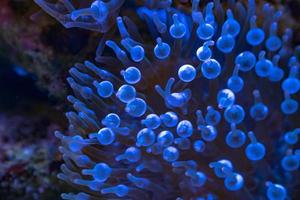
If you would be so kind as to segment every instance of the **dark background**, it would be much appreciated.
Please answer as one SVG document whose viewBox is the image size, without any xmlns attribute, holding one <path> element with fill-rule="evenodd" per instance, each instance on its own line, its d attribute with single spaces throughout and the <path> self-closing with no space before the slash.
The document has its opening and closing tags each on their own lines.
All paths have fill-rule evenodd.
<svg viewBox="0 0 300 200">
<path fill-rule="evenodd" d="M 57 150 L 58 143 L 53 134 L 53 130 L 65 130 L 67 125 L 64 113 L 68 108 L 65 99 L 68 88 L 65 81 L 68 69 L 76 62 L 80 62 L 86 59 L 93 59 L 97 43 L 100 39 L 99 35 L 81 29 L 65 29 L 53 19 L 45 14 L 40 14 L 38 20 L 31 20 L 31 16 L 40 10 L 31 0 L 0 0 L 0 7 L 0 199 L 59 199 L 59 194 L 67 189 L 55 177 L 60 165 L 60 156 Z M 287 6 L 290 10 L 295 22 L 300 21 L 300 1 L 296 0 L 288 1 L 273 1 L 272 3 L 278 2 Z M 300 24 L 294 23 L 294 44 L 300 44 Z"/>
</svg>

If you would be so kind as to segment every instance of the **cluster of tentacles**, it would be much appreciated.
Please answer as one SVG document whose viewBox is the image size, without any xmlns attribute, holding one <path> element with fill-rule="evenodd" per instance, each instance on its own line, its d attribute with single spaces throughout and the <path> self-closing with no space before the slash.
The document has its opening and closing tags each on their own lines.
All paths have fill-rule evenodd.
<svg viewBox="0 0 300 200">
<path fill-rule="evenodd" d="M 265 199 L 276 200 L 291 199 L 295 197 L 295 189 L 299 183 L 299 174 L 300 152 L 297 148 L 298 142 L 300 113 L 298 108 L 300 84 L 299 77 L 300 64 L 298 58 L 299 48 L 294 48 L 292 42 L 292 30 L 283 26 L 285 22 L 281 18 L 283 11 L 267 3 L 256 5 L 254 0 L 248 2 L 231 0 L 221 4 L 219 0 L 204 3 L 199 0 L 192 0 L 190 12 L 172 7 L 172 1 L 146 1 L 148 6 L 138 7 L 137 14 L 147 27 L 139 28 L 127 17 L 117 16 L 123 1 L 113 0 L 107 2 L 96 0 L 87 8 L 75 9 L 69 1 L 60 1 L 58 5 L 64 5 L 65 14 L 56 14 L 59 7 L 41 0 L 35 0 L 45 11 L 54 16 L 67 27 L 78 27 L 105 32 L 113 26 L 117 27 L 118 33 L 102 40 L 99 46 L 101 54 L 96 55 L 99 66 L 87 61 L 70 68 L 70 76 L 67 80 L 75 95 L 68 96 L 68 101 L 73 104 L 74 110 L 66 113 L 69 123 L 68 136 L 56 131 L 56 136 L 62 141 L 60 149 L 65 163 L 61 167 L 62 172 L 57 177 L 77 188 L 82 192 L 61 194 L 63 199 L 78 200 L 111 199 L 217 199 Z M 154 40 L 142 40 L 150 35 Z"/>
</svg>

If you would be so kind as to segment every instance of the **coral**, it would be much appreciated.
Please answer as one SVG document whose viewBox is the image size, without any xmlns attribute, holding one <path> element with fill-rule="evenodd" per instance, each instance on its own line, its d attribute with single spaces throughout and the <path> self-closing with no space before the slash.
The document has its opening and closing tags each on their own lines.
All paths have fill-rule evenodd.
<svg viewBox="0 0 300 200">
<path fill-rule="evenodd" d="M 1 61 L 3 57 L 7 59 L 12 63 L 19 66 L 25 66 L 26 70 L 35 74 L 38 78 L 39 84 L 42 88 L 46 88 L 57 96 L 62 96 L 62 93 L 57 92 L 57 86 L 62 88 L 63 83 L 63 78 L 59 77 L 59 74 L 50 76 L 48 75 L 55 70 L 49 58 L 52 56 L 51 50 L 47 45 L 42 44 L 40 36 L 44 33 L 43 30 L 30 21 L 30 14 L 34 7 L 27 2 L 19 1 L 18 2 L 5 0 L 1 2 L 0 23 L 1 34 L 0 35 Z M 18 3 L 18 8 L 14 7 Z"/>
<path fill-rule="evenodd" d="M 41 199 L 57 199 L 59 191 L 63 191 L 61 186 L 54 176 L 58 171 L 57 165 L 59 165 L 61 159 L 55 146 L 57 146 L 57 142 L 52 135 L 53 130 L 58 128 L 58 126 L 54 124 L 48 125 L 41 120 L 22 116 L 13 116 L 1 113 L 0 118 L 0 152 L 1 150 L 0 160 L 1 164 L 0 169 L 0 194 L 2 198 L 7 200 L 22 199 L 26 200 Z M 41 124 L 42 128 L 37 126 L 36 124 Z M 44 135 L 45 131 L 48 133 Z"/>
<path fill-rule="evenodd" d="M 0 172 L 0 193 L 1 199 L 9 200 L 22 199 L 27 200 L 40 199 L 58 199 L 59 193 L 65 190 L 58 181 L 55 176 L 58 172 L 61 158 L 56 147 L 58 142 L 53 135 L 53 131 L 57 129 L 63 129 L 66 120 L 62 120 L 63 114 L 57 111 L 62 107 L 53 100 L 49 98 L 47 93 L 39 90 L 35 84 L 34 75 L 28 73 L 23 67 L 10 65 L 0 60 L 1 67 L 0 72 L 0 89 L 1 93 L 0 102 Z"/>
<path fill-rule="evenodd" d="M 58 181 L 55 181 L 55 174 L 57 173 L 57 169 L 53 163 L 58 162 L 59 158 L 56 150 L 50 147 L 55 143 L 48 140 L 46 145 L 46 141 L 42 141 L 38 144 L 28 144 L 14 143 L 14 146 L 10 143 L 1 145 L 1 151 L 2 153 L 0 158 L 1 162 L 0 173 L 0 192 L 1 196 L 8 200 L 17 199 L 44 199 L 41 197 L 49 195 L 58 198 L 57 194 L 60 190 Z"/>
<path fill-rule="evenodd" d="M 70 200 L 117 199 L 262 199 L 278 200 L 297 197 L 299 159 L 299 152 L 297 148 L 299 112 L 298 104 L 300 88 L 298 50 L 292 46 L 292 29 L 286 27 L 282 8 L 277 8 L 267 3 L 261 3 L 256 6 L 254 0 L 249 0 L 247 5 L 242 1 L 230 0 L 222 5 L 219 0 L 208 3 L 192 0 L 191 12 L 174 7 L 170 4 L 162 5 L 150 4 L 156 1 L 146 1 L 146 6 L 138 7 L 137 14 L 144 21 L 148 31 L 141 34 L 138 30 L 145 28 L 136 26 L 128 17 L 117 17 L 115 21 L 119 32 L 117 38 L 102 37 L 96 59 L 102 66 L 98 66 L 90 62 L 78 63 L 68 71 L 72 77 L 66 78 L 75 95 L 68 96 L 68 101 L 73 104 L 74 111 L 65 113 L 69 123 L 68 136 L 56 131 L 56 135 L 61 141 L 62 145 L 59 149 L 63 155 L 64 163 L 61 167 L 62 173 L 58 174 L 58 178 L 77 188 L 80 193 L 62 193 L 61 198 Z M 77 10 L 63 16 L 74 21 L 81 19 L 94 20 L 101 24 L 107 11 L 102 1 L 94 1 L 90 8 Z M 52 10 L 43 8 L 51 14 Z M 100 6 L 104 11 L 99 13 Z"/>
</svg>

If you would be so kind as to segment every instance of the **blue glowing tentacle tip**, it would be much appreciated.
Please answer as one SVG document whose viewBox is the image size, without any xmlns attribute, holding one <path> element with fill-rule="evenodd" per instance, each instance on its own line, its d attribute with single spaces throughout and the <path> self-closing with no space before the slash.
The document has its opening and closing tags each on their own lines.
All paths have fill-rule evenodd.
<svg viewBox="0 0 300 200">
<path fill-rule="evenodd" d="M 239 69 L 240 71 L 240 66 L 238 63 L 234 68 L 233 74 L 232 75 L 227 81 L 227 87 L 233 91 L 233 92 L 237 93 L 241 91 L 243 89 L 244 85 L 244 81 L 238 74 Z"/>
<path fill-rule="evenodd" d="M 173 127 L 177 125 L 179 119 L 178 118 L 177 114 L 174 112 L 167 112 L 164 114 L 160 115 L 160 117 L 163 123 L 166 127 Z"/>
<path fill-rule="evenodd" d="M 224 167 L 229 168 L 227 169 L 233 170 L 233 166 L 231 162 L 231 161 L 223 159 L 224 160 L 220 160 L 216 162 L 213 162 L 209 163 L 209 167 L 214 169 L 214 172 L 217 177 L 221 178 L 225 178 L 226 176 L 226 175 L 223 170 Z"/>
<path fill-rule="evenodd" d="M 177 126 L 176 131 L 178 135 L 179 136 L 185 138 L 190 137 L 193 133 L 193 127 L 191 122 L 187 120 L 182 120 L 184 121 L 180 121 Z"/>
<path fill-rule="evenodd" d="M 179 157 L 179 151 L 176 147 L 170 146 L 168 147 L 166 147 L 163 151 L 163 159 L 168 162 L 172 162 L 176 161 Z"/>
<path fill-rule="evenodd" d="M 210 125 L 205 125 L 207 126 L 204 126 L 200 128 L 200 132 L 202 139 L 206 141 L 207 142 L 211 142 L 216 139 L 216 138 L 218 134 L 217 130 L 214 126 Z"/>
<path fill-rule="evenodd" d="M 155 47 L 154 48 L 154 53 L 157 58 L 162 60 L 168 58 L 171 52 L 171 50 L 170 45 L 162 41 L 162 40 L 159 36 L 156 40 L 157 43 Z"/>
<path fill-rule="evenodd" d="M 141 45 L 130 38 L 125 38 L 121 40 L 121 43 L 124 47 L 130 54 L 131 58 L 134 62 L 141 62 L 145 57 L 145 51 L 143 47 Z"/>
<path fill-rule="evenodd" d="M 139 146 L 146 146 L 144 147 L 151 146 L 155 141 L 156 136 L 152 129 L 144 128 L 140 130 L 137 135 L 136 141 L 136 145 Z"/>
<path fill-rule="evenodd" d="M 282 158 L 281 163 L 282 168 L 287 171 L 294 171 L 298 170 L 298 169 L 300 165 L 300 150 L 298 149 L 293 153 L 294 152 L 290 149 L 287 151 L 287 155 Z"/>
<path fill-rule="evenodd" d="M 105 116 L 105 118 L 100 122 L 104 125 L 110 128 L 116 128 L 120 126 L 121 120 L 119 116 L 120 115 L 118 115 L 114 113 L 109 113 L 109 114 Z"/>
<path fill-rule="evenodd" d="M 240 30 L 240 25 L 234 18 L 232 11 L 229 8 L 226 13 L 227 13 L 227 19 L 224 23 L 222 27 L 222 31 L 227 31 L 227 33 L 233 36 L 234 37 L 235 37 L 239 34 Z M 228 30 L 223 30 L 226 29 Z"/>
<path fill-rule="evenodd" d="M 129 187 L 125 185 L 121 184 L 115 186 L 102 189 L 101 188 L 101 193 L 104 194 L 114 194 L 119 197 L 124 197 L 128 195 L 129 191 Z"/>
<path fill-rule="evenodd" d="M 280 49 L 282 45 L 282 41 L 281 40 L 277 35 L 277 28 L 278 26 L 276 22 L 273 22 L 270 27 L 270 31 L 269 35 L 270 34 L 266 41 L 266 47 L 268 50 L 273 52 L 278 50 Z"/>
<path fill-rule="evenodd" d="M 158 144 L 164 147 L 170 146 L 173 142 L 174 140 L 174 136 L 172 132 L 168 131 L 165 130 L 165 131 L 160 132 L 157 137 L 157 140 Z"/>
<path fill-rule="evenodd" d="M 262 143 L 258 142 L 253 132 L 249 131 L 251 132 L 248 132 L 248 136 L 251 142 L 252 143 L 248 144 L 245 150 L 246 156 L 249 160 L 256 161 L 263 159 L 266 153 L 266 149 L 264 145 Z"/>
<path fill-rule="evenodd" d="M 215 110 L 212 106 L 208 106 L 207 109 L 207 114 L 205 116 L 205 120 L 208 125 L 210 125 L 215 126 L 219 124 L 221 120 L 221 115 L 219 111 Z"/>
<path fill-rule="evenodd" d="M 169 78 L 164 91 L 159 85 L 157 85 L 155 86 L 155 90 L 164 98 L 165 102 L 168 107 L 172 107 L 181 108 L 185 106 L 191 98 L 191 90 L 189 89 L 184 89 L 183 91 L 179 92 L 171 93 L 171 89 L 175 81 L 175 79 L 173 78 Z"/>
<path fill-rule="evenodd" d="M 140 117 L 144 115 L 147 109 L 147 105 L 145 101 L 143 99 L 139 98 L 135 98 L 135 99 L 131 101 L 126 104 L 125 110 L 130 116 L 135 117 Z"/>
<path fill-rule="evenodd" d="M 231 131 L 227 134 L 226 139 L 226 143 L 229 147 L 234 148 L 240 148 L 246 141 L 246 137 L 245 133 L 241 130 L 237 129 L 235 124 L 233 122 L 231 125 Z"/>
<path fill-rule="evenodd" d="M 285 92 L 284 93 L 285 98 L 282 102 L 280 106 L 281 108 L 281 110 L 284 114 L 289 115 L 296 113 L 299 107 L 299 105 L 298 101 L 295 100 L 291 98 L 289 93 Z"/>
<path fill-rule="evenodd" d="M 105 163 L 99 163 L 95 165 L 93 169 L 83 169 L 82 172 L 83 175 L 89 175 L 93 177 L 94 179 L 95 180 L 101 182 L 105 182 L 110 176 L 112 172 L 112 168 Z"/>
<path fill-rule="evenodd" d="M 178 14 L 173 14 L 172 19 L 173 17 L 173 23 L 170 27 L 169 31 L 171 36 L 176 39 L 180 39 L 184 37 L 187 31 L 186 25 L 180 21 L 179 16 Z"/>
<path fill-rule="evenodd" d="M 201 110 L 197 110 L 196 112 L 197 120 L 197 129 L 200 130 L 200 134 L 203 140 L 207 142 L 211 142 L 216 139 L 216 138 L 218 134 L 217 129 L 212 125 L 206 125 L 206 122 L 204 118 Z"/>
<path fill-rule="evenodd" d="M 151 114 L 147 115 L 145 119 L 141 120 L 141 124 L 145 125 L 147 128 L 151 129 L 155 129 L 159 128 L 161 124 L 161 120 L 159 116 L 155 114 Z"/>
<path fill-rule="evenodd" d="M 267 196 L 269 200 L 282 200 L 286 199 L 287 195 L 287 192 L 285 187 L 279 184 L 275 184 L 269 181 L 266 182 L 267 192 Z"/>
<path fill-rule="evenodd" d="M 296 144 L 298 141 L 298 137 L 300 136 L 298 136 L 300 133 L 300 128 L 297 128 L 292 131 L 287 131 L 289 132 L 285 133 L 284 138 L 285 142 L 290 145 Z"/>
<path fill-rule="evenodd" d="M 121 154 L 117 156 L 116 156 L 115 160 L 118 161 L 126 159 L 127 160 L 132 163 L 134 163 L 140 160 L 141 158 L 141 152 L 138 148 L 134 147 L 130 147 L 126 149 L 125 153 Z"/>
<path fill-rule="evenodd" d="M 222 108 L 226 108 L 232 106 L 234 104 L 235 100 L 235 94 L 229 89 L 223 89 L 218 92 L 217 97 L 218 107 L 222 109 Z"/>
<path fill-rule="evenodd" d="M 93 83 L 96 88 L 97 88 L 98 95 L 103 98 L 107 98 L 111 97 L 114 91 L 114 89 L 113 84 L 109 81 L 103 81 L 99 83 L 95 81 L 94 83 Z"/>
<path fill-rule="evenodd" d="M 199 152 L 204 152 L 205 150 L 205 148 L 206 144 L 201 140 L 197 140 L 193 143 L 193 147 L 194 151 Z"/>
<path fill-rule="evenodd" d="M 220 75 L 221 71 L 221 66 L 219 62 L 217 60 L 213 59 L 208 59 L 203 62 L 201 66 L 201 71 L 203 76 L 208 79 L 215 79 Z"/>
<path fill-rule="evenodd" d="M 244 51 L 236 56 L 235 60 L 235 64 L 238 65 L 239 65 L 239 70 L 243 71 L 244 72 L 250 71 L 255 65 L 256 63 L 256 58 L 254 54 L 252 52 L 248 51 Z"/>
<path fill-rule="evenodd" d="M 230 191 L 236 191 L 241 189 L 244 185 L 244 180 L 243 176 L 237 173 L 234 173 L 231 169 L 227 167 L 223 167 L 222 170 L 224 172 L 225 176 L 224 184 L 226 188 Z"/>
<path fill-rule="evenodd" d="M 90 8 L 86 8 L 75 10 L 71 12 L 71 19 L 75 21 L 76 20 L 80 17 L 89 16 L 93 17 L 96 21 L 100 22 L 104 22 L 107 18 L 109 13 L 109 10 L 106 4 L 102 1 L 96 0 L 91 4 Z"/>
<path fill-rule="evenodd" d="M 244 120 L 245 116 L 245 112 L 242 106 L 235 104 L 226 108 L 224 113 L 224 117 L 227 122 L 231 124 L 232 123 L 238 124 L 242 122 Z"/>
<path fill-rule="evenodd" d="M 193 14 L 193 19 L 196 23 L 200 24 L 199 25 L 196 31 L 198 38 L 202 40 L 209 40 L 214 36 L 215 32 L 215 21 L 213 11 L 214 2 L 213 4 L 212 2 L 206 5 L 205 19 L 203 15 L 200 11 L 194 11 Z"/>
<path fill-rule="evenodd" d="M 247 34 L 246 37 L 247 42 L 251 45 L 253 46 L 257 46 L 261 44 L 264 41 L 265 37 L 265 33 L 262 29 L 257 27 L 256 25 L 256 21 L 257 17 L 256 16 L 252 16 L 250 19 L 250 29 Z"/>
<path fill-rule="evenodd" d="M 204 42 L 203 46 L 199 47 L 196 52 L 196 53 L 197 58 L 201 61 L 204 61 L 210 59 L 212 55 L 212 51 L 209 47 L 214 45 L 214 41 L 213 40 L 209 40 L 209 41 Z"/>
<path fill-rule="evenodd" d="M 269 111 L 268 107 L 264 104 L 263 104 L 261 99 L 260 92 L 258 90 L 254 90 L 253 93 L 254 98 L 255 102 L 253 106 L 251 106 L 250 111 L 250 115 L 254 120 L 259 121 L 264 120 L 267 116 Z"/>
<path fill-rule="evenodd" d="M 284 70 L 279 67 L 279 63 L 281 56 L 277 54 L 273 57 L 272 61 L 273 63 L 273 68 L 271 72 L 268 77 L 270 81 L 277 82 L 281 80 L 284 76 Z"/>
<path fill-rule="evenodd" d="M 270 60 L 265 58 L 266 53 L 265 51 L 261 51 L 259 54 L 259 59 L 255 66 L 255 71 L 258 76 L 264 78 L 264 77 L 268 77 L 270 75 L 271 71 L 273 68 L 273 64 Z"/>
<path fill-rule="evenodd" d="M 100 144 L 103 145 L 109 145 L 113 143 L 115 141 L 116 137 L 114 131 L 111 129 L 106 127 L 101 129 L 100 129 L 97 134 L 93 135 L 95 134 L 90 134 L 90 137 L 96 137 Z"/>
<path fill-rule="evenodd" d="M 229 33 L 230 27 L 230 25 L 224 23 L 222 30 L 222 34 L 221 35 L 217 40 L 217 41 L 216 45 L 218 49 L 222 52 L 226 54 L 232 52 L 235 46 L 235 40 L 234 36 Z"/>
<path fill-rule="evenodd" d="M 117 90 L 116 95 L 116 96 L 121 102 L 126 103 L 127 103 L 135 99 L 136 95 L 136 90 L 133 86 L 129 85 L 123 85 Z"/>
<path fill-rule="evenodd" d="M 130 67 L 129 66 L 126 70 L 122 70 L 121 73 L 121 74 L 126 82 L 130 84 L 134 84 L 138 83 L 141 79 L 141 73 L 139 69 L 133 66 Z"/>
<path fill-rule="evenodd" d="M 190 169 L 185 172 L 185 175 L 191 178 L 192 184 L 196 186 L 196 187 L 200 187 L 204 186 L 207 180 L 207 176 L 202 172 L 201 171 L 197 171 Z"/>
<path fill-rule="evenodd" d="M 299 67 L 297 66 L 292 66 L 290 69 L 289 77 L 287 78 L 283 81 L 281 86 L 284 91 L 290 94 L 294 94 L 298 92 L 300 89 L 300 80 L 298 79 L 298 75 Z"/>
<path fill-rule="evenodd" d="M 178 71 L 178 75 L 179 79 L 183 81 L 184 82 L 190 82 L 194 80 L 196 76 L 196 70 L 192 65 L 186 64 L 180 67 Z"/>
</svg>

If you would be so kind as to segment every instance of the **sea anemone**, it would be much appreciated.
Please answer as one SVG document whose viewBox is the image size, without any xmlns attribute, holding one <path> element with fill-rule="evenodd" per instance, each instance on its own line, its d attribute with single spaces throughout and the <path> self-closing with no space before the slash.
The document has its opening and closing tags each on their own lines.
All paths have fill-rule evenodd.
<svg viewBox="0 0 300 200">
<path fill-rule="evenodd" d="M 292 30 L 286 27 L 282 19 L 283 11 L 267 3 L 256 5 L 254 0 L 248 2 L 231 0 L 223 4 L 218 0 L 206 3 L 199 0 L 192 0 L 191 12 L 177 8 L 171 5 L 161 8 L 138 7 L 137 13 L 141 20 L 145 22 L 148 31 L 138 32 L 145 27 L 138 27 L 127 17 L 116 17 L 116 23 L 120 37 L 111 35 L 110 39 L 103 39 L 100 45 L 103 50 L 96 58 L 101 66 L 96 65 L 89 61 L 75 64 L 70 70 L 70 76 L 67 80 L 74 93 L 67 98 L 75 110 L 66 113 L 69 123 L 68 134 L 55 133 L 62 143 L 60 148 L 64 161 L 58 178 L 72 185 L 81 192 L 61 194 L 63 199 L 78 200 L 111 199 L 210 199 L 260 199 L 281 200 L 295 197 L 300 155 L 297 149 L 299 117 L 298 105 L 300 88 L 298 55 L 292 46 Z M 71 19 L 76 20 L 84 11 L 72 12 Z"/>
</svg>

